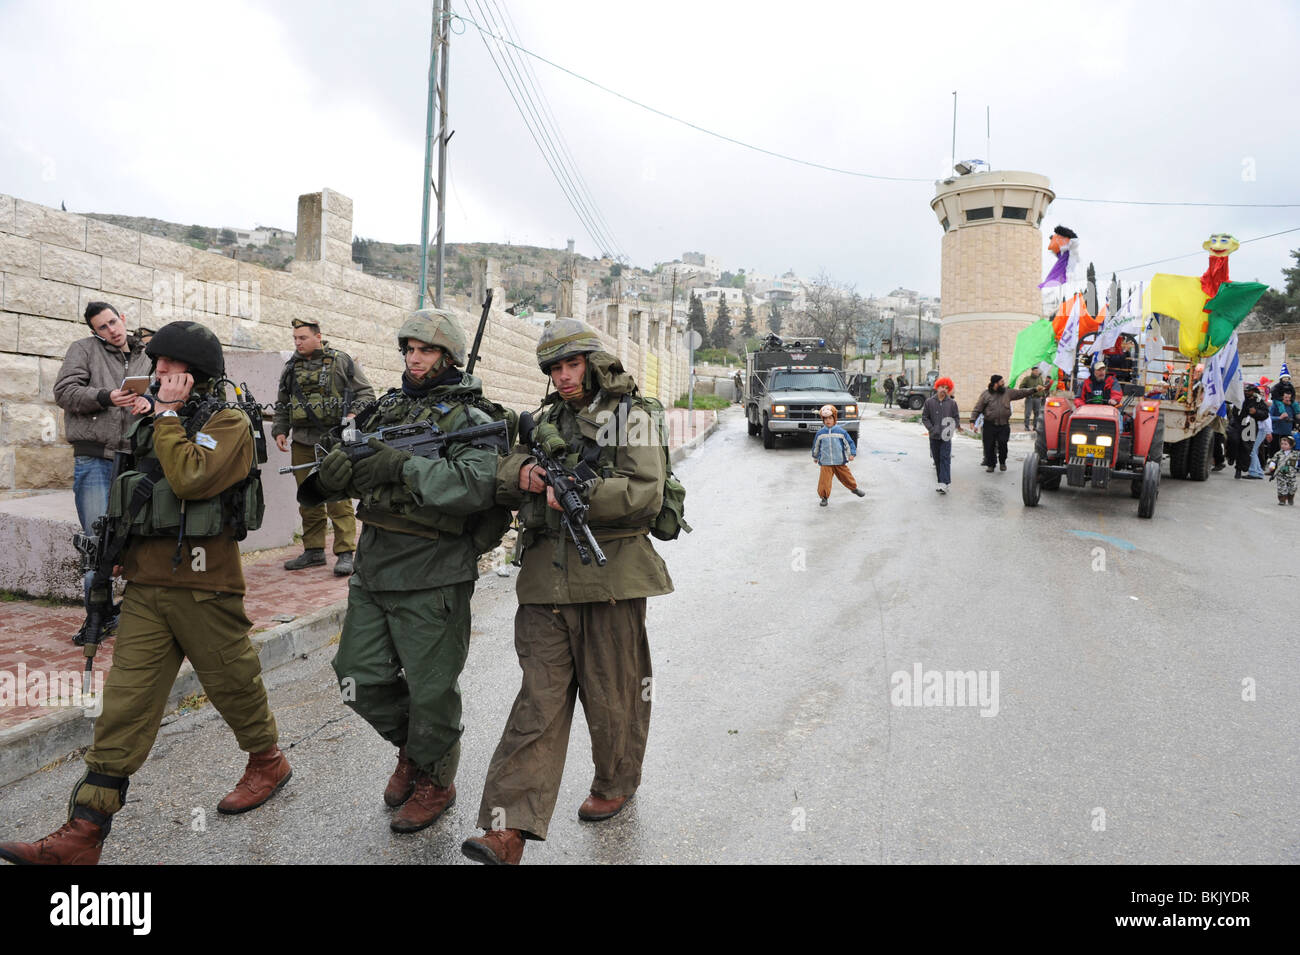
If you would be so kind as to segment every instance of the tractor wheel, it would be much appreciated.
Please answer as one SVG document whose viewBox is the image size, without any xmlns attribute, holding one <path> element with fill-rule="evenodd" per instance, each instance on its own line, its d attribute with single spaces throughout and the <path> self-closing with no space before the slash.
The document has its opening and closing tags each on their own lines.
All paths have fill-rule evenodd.
<svg viewBox="0 0 1300 955">
<path fill-rule="evenodd" d="M 1159 489 L 1161 471 L 1159 462 L 1149 461 L 1144 466 L 1138 509 L 1139 518 L 1148 519 L 1153 516 Z"/>
<path fill-rule="evenodd" d="M 1182 479 L 1187 475 L 1188 455 L 1190 439 L 1185 439 L 1165 447 L 1169 454 L 1170 466 L 1170 476 L 1174 479 Z"/>
<path fill-rule="evenodd" d="M 1046 430 L 1045 417 L 1040 417 L 1037 425 L 1035 439 L 1035 451 L 1038 455 L 1041 462 L 1047 460 Z"/>
<path fill-rule="evenodd" d="M 771 430 L 769 426 L 768 420 L 765 416 L 762 423 L 761 430 L 763 447 L 768 450 L 775 448 L 775 435 Z"/>
<path fill-rule="evenodd" d="M 1188 479 L 1195 481 L 1206 481 L 1210 473 L 1212 447 L 1214 434 L 1212 428 L 1206 427 L 1190 439 L 1190 446 L 1188 454 Z"/>
<path fill-rule="evenodd" d="M 1038 506 L 1040 497 L 1039 470 L 1039 458 L 1036 452 L 1030 452 L 1025 459 L 1022 472 L 1022 499 L 1025 506 L 1030 507 Z"/>
<path fill-rule="evenodd" d="M 916 411 L 922 410 L 925 399 L 920 395 L 914 395 L 909 398 L 908 406 L 911 410 Z"/>
</svg>

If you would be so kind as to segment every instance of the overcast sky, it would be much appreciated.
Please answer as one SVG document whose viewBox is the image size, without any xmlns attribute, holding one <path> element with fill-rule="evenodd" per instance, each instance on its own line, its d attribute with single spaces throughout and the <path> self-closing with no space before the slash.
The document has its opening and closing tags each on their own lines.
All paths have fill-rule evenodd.
<svg viewBox="0 0 1300 955">
<path fill-rule="evenodd" d="M 812 276 L 822 271 L 865 292 L 884 293 L 899 285 L 938 295 L 941 229 L 929 207 L 935 180 L 950 170 L 953 89 L 958 91 L 957 156 L 1048 175 L 1059 196 L 1157 201 L 1300 204 L 1300 125 L 1294 121 L 1299 81 L 1300 3 L 1240 1 L 1232 3 L 890 3 L 537 0 L 453 0 L 453 11 L 488 27 L 507 10 L 520 45 L 636 100 L 727 136 L 816 163 L 921 182 L 876 181 L 809 168 L 744 149 L 648 113 L 535 60 L 531 65 L 610 233 L 635 265 L 648 266 L 695 249 L 718 257 L 724 268 Z M 417 0 L 222 0 L 218 3 L 0 0 L 0 191 L 70 211 L 147 215 L 189 224 L 296 227 L 296 195 L 329 186 L 355 199 L 355 234 L 387 241 L 418 242 L 431 4 Z M 535 146 L 475 27 L 458 19 L 451 53 L 448 242 L 503 241 L 602 252 L 572 211 Z M 1300 208 L 1189 208 L 1087 204 L 1060 198 L 1043 224 L 1072 226 L 1100 274 L 1190 252 L 1183 260 L 1123 273 L 1132 282 L 1158 271 L 1198 274 L 1205 268 L 1200 244 L 1211 231 L 1231 231 L 1242 240 L 1300 226 Z M 1232 277 L 1278 284 L 1300 232 L 1245 245 L 1232 259 Z M 991 107 L 991 148 L 985 148 L 985 106 Z"/>
</svg>

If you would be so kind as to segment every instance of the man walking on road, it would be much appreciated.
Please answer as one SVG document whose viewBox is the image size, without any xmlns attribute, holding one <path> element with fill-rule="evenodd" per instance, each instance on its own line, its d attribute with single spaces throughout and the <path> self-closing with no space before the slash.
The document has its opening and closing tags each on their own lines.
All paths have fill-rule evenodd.
<svg viewBox="0 0 1300 955">
<path fill-rule="evenodd" d="M 935 466 L 937 478 L 936 492 L 946 494 L 950 488 L 951 478 L 951 453 L 953 436 L 960 428 L 960 410 L 951 395 L 954 385 L 951 379 L 945 376 L 936 380 L 934 393 L 927 398 L 922 408 L 922 423 L 929 435 L 931 456 Z"/>
<path fill-rule="evenodd" d="M 581 699 L 590 731 L 595 772 L 588 797 L 577 810 L 580 821 L 599 822 L 620 813 L 639 786 L 651 712 L 652 669 L 646 626 L 646 599 L 673 591 L 667 569 L 647 537 L 663 505 L 667 464 L 661 431 L 639 396 L 636 383 L 585 322 L 559 318 L 546 327 L 537 345 L 537 362 L 557 390 L 544 400 L 537 427 L 551 444 L 562 444 L 567 467 L 585 460 L 600 475 L 586 496 L 588 525 L 607 556 L 606 566 L 584 562 L 561 522 L 562 511 L 534 456 L 522 445 L 502 461 L 497 473 L 497 502 L 518 508 L 523 529 L 519 539 L 515 644 L 524 678 L 488 770 L 477 822 L 485 834 L 464 841 L 465 856 L 487 864 L 519 864 L 526 839 L 545 839 L 558 794 L 576 700 Z M 602 438 L 602 425 L 614 415 L 626 418 L 625 438 Z"/>
<path fill-rule="evenodd" d="M 290 453 L 293 466 L 315 461 L 315 446 L 346 414 L 354 418 L 351 408 L 373 400 L 375 391 L 351 356 L 323 342 L 320 326 L 301 319 L 292 320 L 295 354 L 288 360 L 282 373 L 272 433 L 280 451 Z M 299 506 L 303 529 L 304 553 L 284 563 L 286 571 L 326 565 L 324 550 L 327 523 L 333 525 L 333 550 L 337 558 L 333 573 L 338 576 L 351 575 L 356 541 L 356 526 L 352 500 L 346 499 L 311 507 Z M 306 468 L 293 472 L 299 486 L 306 480 L 310 472 Z M 351 407 L 344 408 L 346 397 L 351 396 Z"/>
<path fill-rule="evenodd" d="M 1025 388 L 1008 390 L 1002 376 L 994 374 L 991 378 L 987 389 L 979 396 L 971 413 L 971 430 L 980 430 L 975 422 L 983 414 L 982 433 L 984 458 L 982 463 L 988 472 L 994 472 L 995 465 L 1005 472 L 1010 432 L 1011 402 L 1037 394 L 1034 390 Z"/>
<path fill-rule="evenodd" d="M 0 857 L 24 865 L 96 865 L 114 815 L 123 808 L 130 777 L 144 764 L 158 733 L 180 665 L 188 657 L 204 691 L 250 757 L 241 780 L 216 806 L 222 814 L 240 814 L 266 803 L 292 776 L 288 761 L 278 747 L 278 729 L 263 685 L 259 655 L 250 640 L 237 528 L 249 525 L 250 501 L 261 502 L 260 490 L 251 487 L 256 456 L 253 424 L 242 411 L 203 402 L 224 372 L 222 348 L 214 333 L 194 322 L 182 321 L 163 326 L 148 345 L 160 385 L 151 415 L 138 420 L 130 434 L 135 466 L 118 477 L 107 514 L 125 540 L 121 558 L 127 583 L 111 669 L 104 686 L 102 712 L 94 725 L 94 742 L 84 756 L 87 770 L 69 800 L 69 822 L 37 843 L 0 843 Z"/>
</svg>

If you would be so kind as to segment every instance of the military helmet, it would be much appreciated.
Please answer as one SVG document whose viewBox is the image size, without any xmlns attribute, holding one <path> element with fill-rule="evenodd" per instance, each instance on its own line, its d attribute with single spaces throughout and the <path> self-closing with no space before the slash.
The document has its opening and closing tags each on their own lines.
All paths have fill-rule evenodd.
<svg viewBox="0 0 1300 955">
<path fill-rule="evenodd" d="M 442 348 L 448 355 L 453 364 L 459 366 L 466 362 L 466 338 L 450 312 L 441 309 L 427 308 L 410 313 L 399 330 L 398 337 L 399 348 L 405 349 L 407 340 L 412 338 Z"/>
<path fill-rule="evenodd" d="M 550 366 L 562 359 L 575 355 L 601 351 L 604 347 L 596 330 L 586 323 L 572 318 L 559 318 L 550 322 L 543 331 L 538 341 L 536 351 L 538 364 L 543 373 L 549 373 Z"/>
<path fill-rule="evenodd" d="M 185 362 L 196 379 L 203 377 L 214 379 L 224 376 L 225 370 L 222 347 L 217 337 L 211 330 L 200 324 L 192 321 L 175 321 L 165 325 L 156 332 L 145 348 L 146 354 L 153 359 L 164 357 Z"/>
</svg>

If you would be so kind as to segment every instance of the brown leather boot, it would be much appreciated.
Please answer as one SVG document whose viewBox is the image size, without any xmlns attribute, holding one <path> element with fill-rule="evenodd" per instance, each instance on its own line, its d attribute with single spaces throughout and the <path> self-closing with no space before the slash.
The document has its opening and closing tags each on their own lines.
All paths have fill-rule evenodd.
<svg viewBox="0 0 1300 955">
<path fill-rule="evenodd" d="M 390 829 L 395 832 L 408 833 L 419 831 L 433 824 L 450 806 L 454 805 L 456 794 L 454 783 L 448 787 L 438 787 L 427 773 L 417 772 L 412 794 L 390 820 Z"/>
<path fill-rule="evenodd" d="M 407 757 L 405 748 L 401 747 L 398 751 L 398 763 L 386 786 L 383 797 L 386 804 L 392 808 L 398 808 L 406 802 L 413 792 L 418 769 L 412 760 Z"/>
<path fill-rule="evenodd" d="M 611 799 L 605 799 L 592 792 L 581 805 L 578 812 L 579 819 L 587 822 L 601 821 L 612 817 L 620 812 L 631 798 L 631 794 Z"/>
<path fill-rule="evenodd" d="M 239 814 L 258 807 L 268 800 L 286 784 L 293 774 L 286 758 L 278 746 L 274 745 L 268 749 L 259 753 L 250 754 L 244 774 L 234 790 L 219 802 L 217 809 L 221 814 Z"/>
<path fill-rule="evenodd" d="M 515 829 L 487 830 L 482 836 L 466 839 L 462 844 L 462 853 L 471 860 L 490 865 L 519 865 L 524 851 L 525 841 L 520 830 Z"/>
<path fill-rule="evenodd" d="M 33 843 L 11 842 L 0 843 L 0 857 L 16 865 L 96 865 L 99 861 L 104 839 L 108 832 L 111 817 L 79 805 L 74 811 L 74 817 L 53 833 Z"/>
</svg>

